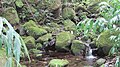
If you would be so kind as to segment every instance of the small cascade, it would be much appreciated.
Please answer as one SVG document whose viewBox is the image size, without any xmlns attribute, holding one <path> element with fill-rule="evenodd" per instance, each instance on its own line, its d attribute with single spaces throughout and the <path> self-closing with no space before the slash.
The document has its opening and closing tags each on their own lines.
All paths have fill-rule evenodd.
<svg viewBox="0 0 120 67">
<path fill-rule="evenodd" d="M 89 45 L 87 56 L 86 54 L 86 59 L 89 65 L 92 65 L 94 61 L 94 59 L 98 58 L 92 55 L 92 52 L 93 48 L 92 50 L 90 46 Z"/>
<path fill-rule="evenodd" d="M 92 55 L 92 49 L 89 47 L 88 55 L 85 57 L 88 59 L 92 59 L 96 58 L 96 57 Z"/>
</svg>

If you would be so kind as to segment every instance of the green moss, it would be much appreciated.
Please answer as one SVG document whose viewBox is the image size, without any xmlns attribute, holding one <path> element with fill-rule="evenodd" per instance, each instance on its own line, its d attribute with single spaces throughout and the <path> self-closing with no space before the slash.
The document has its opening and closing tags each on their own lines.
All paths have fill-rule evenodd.
<svg viewBox="0 0 120 67">
<path fill-rule="evenodd" d="M 46 6 L 50 9 L 54 10 L 59 8 L 61 5 L 61 0 L 52 0 L 50 1 L 46 0 Z"/>
<path fill-rule="evenodd" d="M 28 51 L 34 55 L 32 56 L 36 56 L 34 57 L 38 58 L 42 57 L 42 51 L 35 49 L 31 49 Z"/>
<path fill-rule="evenodd" d="M 32 5 L 31 8 L 30 8 L 33 13 L 37 12 L 37 8 L 36 10 Z"/>
<path fill-rule="evenodd" d="M 32 36 L 28 36 L 24 38 L 24 41 L 28 49 L 34 48 L 35 46 L 35 40 Z"/>
<path fill-rule="evenodd" d="M 24 5 L 22 1 L 23 0 L 16 0 L 15 2 L 16 6 L 20 7 L 20 8 Z"/>
<path fill-rule="evenodd" d="M 30 27 L 27 29 L 28 33 L 27 31 L 28 35 L 30 35 L 34 37 L 42 36 L 42 35 L 47 33 L 48 32 L 44 29 L 37 27 Z"/>
<path fill-rule="evenodd" d="M 42 36 L 37 39 L 37 41 L 40 41 L 45 42 L 52 38 L 52 34 L 48 33 L 48 34 Z"/>
<path fill-rule="evenodd" d="M 114 43 L 114 41 L 110 40 L 110 36 L 115 35 L 116 35 L 116 36 L 120 34 L 120 31 L 114 31 L 116 30 L 112 31 L 108 30 L 103 32 L 102 32 L 98 38 L 97 38 L 96 42 L 97 46 L 100 46 L 111 45 L 111 47 Z"/>
<path fill-rule="evenodd" d="M 41 49 L 42 48 L 42 44 L 41 43 L 37 43 L 36 45 L 36 49 Z"/>
<path fill-rule="evenodd" d="M 42 26 L 41 28 L 45 29 L 46 31 L 50 33 L 51 32 L 51 28 L 48 26 Z"/>
<path fill-rule="evenodd" d="M 65 30 L 74 31 L 76 26 L 74 22 L 73 22 L 69 19 L 65 20 L 63 22 L 65 29 Z"/>
<path fill-rule="evenodd" d="M 38 27 L 34 21 L 32 20 L 27 21 L 29 22 L 25 22 L 25 24 L 23 26 L 26 31 L 29 27 Z"/>
<path fill-rule="evenodd" d="M 52 67 L 64 67 L 70 63 L 66 60 L 60 59 L 53 59 L 49 62 L 49 66 Z"/>
<path fill-rule="evenodd" d="M 4 17 L 9 21 L 10 21 L 11 24 L 14 24 L 19 23 L 19 18 L 16 10 L 12 7 L 7 7 L 9 8 L 6 8 L 3 14 L 3 18 Z"/>
<path fill-rule="evenodd" d="M 58 23 L 52 22 L 47 25 L 50 27 L 61 27 L 57 24 Z"/>
<path fill-rule="evenodd" d="M 85 46 L 81 41 L 77 40 L 73 40 L 72 42 L 71 51 L 72 51 L 74 55 L 80 55 L 82 50 L 85 49 Z"/>
<path fill-rule="evenodd" d="M 42 51 L 35 49 L 30 49 L 29 52 L 34 54 L 38 54 Z"/>
<path fill-rule="evenodd" d="M 59 31 L 60 31 L 61 28 L 60 25 L 59 25 L 56 23 L 52 22 L 47 25 L 49 28 L 47 29 L 49 33 L 52 33 L 53 34 Z"/>
<path fill-rule="evenodd" d="M 63 9 L 63 14 L 62 15 L 64 19 L 69 19 L 67 18 L 72 19 L 76 16 L 74 15 L 76 15 L 74 10 L 71 8 L 67 7 Z"/>
<path fill-rule="evenodd" d="M 67 47 L 72 39 L 73 40 L 75 37 L 75 36 L 68 32 L 63 32 L 59 33 L 56 37 L 56 47 L 58 50 L 61 49 L 66 49 L 66 45 Z"/>
</svg>

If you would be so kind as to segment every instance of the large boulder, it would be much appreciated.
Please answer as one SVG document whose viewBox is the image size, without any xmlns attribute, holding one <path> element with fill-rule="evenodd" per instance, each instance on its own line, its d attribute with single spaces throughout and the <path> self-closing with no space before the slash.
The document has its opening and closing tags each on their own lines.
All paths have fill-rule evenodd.
<svg viewBox="0 0 120 67">
<path fill-rule="evenodd" d="M 65 20 L 63 22 L 65 29 L 65 30 L 74 31 L 75 31 L 76 27 L 75 23 L 73 22 L 69 19 Z"/>
<path fill-rule="evenodd" d="M 63 10 L 62 15 L 64 19 L 73 19 L 76 15 L 75 11 L 71 8 L 67 7 L 66 6 Z"/>
<path fill-rule="evenodd" d="M 12 24 L 14 24 L 19 23 L 19 19 L 20 20 L 18 16 L 17 11 L 16 12 L 15 8 L 11 7 L 9 7 L 5 9 L 3 14 L 3 18 L 4 17 Z"/>
<path fill-rule="evenodd" d="M 112 39 L 111 41 L 110 38 L 112 35 L 115 36 L 116 36 L 120 34 L 120 31 L 116 31 L 114 30 L 112 31 L 108 30 L 103 32 L 99 35 L 99 36 L 96 41 L 96 45 L 99 46 L 105 46 L 105 45 L 109 46 L 107 45 L 111 46 L 115 43 Z"/>
<path fill-rule="evenodd" d="M 37 27 L 29 27 L 27 31 L 27 34 L 36 38 L 43 35 L 47 33 L 47 31 L 45 29 Z"/>
<path fill-rule="evenodd" d="M 56 49 L 61 51 L 62 49 L 69 50 L 67 48 L 70 44 L 71 40 L 72 40 L 76 37 L 74 35 L 68 32 L 63 32 L 59 33 L 56 37 Z"/>
<path fill-rule="evenodd" d="M 25 29 L 27 34 L 36 38 L 43 35 L 47 33 L 47 31 L 41 27 L 36 24 L 33 20 L 30 20 L 24 24 L 23 27 Z"/>
<path fill-rule="evenodd" d="M 109 52 L 112 46 L 101 46 L 103 47 L 99 47 L 96 52 L 98 53 L 96 53 L 98 57 L 102 58 L 110 54 L 109 53 Z"/>
<path fill-rule="evenodd" d="M 77 40 L 74 40 L 72 41 L 71 50 L 74 55 L 82 55 L 83 51 L 84 49 L 85 51 L 85 46 L 81 41 Z"/>
<path fill-rule="evenodd" d="M 28 37 L 24 37 L 24 41 L 28 49 L 35 48 L 35 39 L 31 36 L 26 36 Z"/>
</svg>

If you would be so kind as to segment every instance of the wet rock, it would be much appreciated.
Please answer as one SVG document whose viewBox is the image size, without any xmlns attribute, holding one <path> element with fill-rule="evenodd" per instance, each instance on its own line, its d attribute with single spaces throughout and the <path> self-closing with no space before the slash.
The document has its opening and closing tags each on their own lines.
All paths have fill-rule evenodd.
<svg viewBox="0 0 120 67">
<path fill-rule="evenodd" d="M 4 67 L 7 60 L 6 59 L 6 54 L 5 50 L 1 49 L 0 52 L 0 61 L 1 59 L 0 63 L 1 65 L 0 66 L 3 67 Z"/>
<path fill-rule="evenodd" d="M 63 22 L 65 29 L 65 30 L 74 31 L 75 31 L 76 27 L 75 23 L 73 22 L 69 19 L 65 20 Z"/>
<path fill-rule="evenodd" d="M 54 59 L 50 61 L 49 64 L 50 67 L 57 67 L 55 66 L 60 67 L 64 67 L 68 65 L 70 63 L 66 60 L 60 59 Z"/>
<path fill-rule="evenodd" d="M 74 35 L 68 32 L 63 32 L 59 33 L 56 37 L 56 49 L 61 51 L 62 50 L 64 49 L 67 50 L 69 49 L 67 48 L 70 44 L 71 40 L 72 40 L 76 37 Z"/>
<path fill-rule="evenodd" d="M 73 40 L 72 43 L 71 47 L 71 51 L 72 51 L 74 55 L 82 55 L 84 50 L 85 50 L 85 46 L 81 41 L 77 40 Z"/>
<path fill-rule="evenodd" d="M 50 39 L 52 39 L 52 34 L 48 33 L 49 34 L 46 34 L 42 36 L 37 39 L 37 42 L 46 42 Z"/>
<path fill-rule="evenodd" d="M 114 35 L 115 36 L 119 35 L 120 31 L 116 31 L 114 30 L 112 31 L 109 30 L 102 32 L 98 38 L 97 37 L 96 45 L 99 46 L 103 46 L 108 45 L 112 46 L 114 44 L 114 40 L 110 40 L 110 36 Z"/>
<path fill-rule="evenodd" d="M 14 24 L 19 23 L 19 19 L 20 20 L 18 16 L 17 11 L 16 12 L 15 8 L 11 7 L 7 7 L 9 8 L 6 8 L 3 14 L 3 18 L 4 17 L 12 24 Z"/>
<path fill-rule="evenodd" d="M 96 61 L 97 66 L 100 66 L 105 63 L 106 59 L 101 58 Z"/>
<path fill-rule="evenodd" d="M 110 50 L 112 46 L 102 46 L 104 47 L 99 47 L 96 52 L 97 56 L 101 58 L 102 58 L 108 55 Z M 94 53 L 95 53 L 95 52 L 94 51 Z"/>
<path fill-rule="evenodd" d="M 76 15 L 75 11 L 71 8 L 67 7 L 63 9 L 63 11 L 62 15 L 64 19 L 73 19 Z"/>
<path fill-rule="evenodd" d="M 35 40 L 32 36 L 28 36 L 24 38 L 24 41 L 28 49 L 35 48 Z"/>
</svg>

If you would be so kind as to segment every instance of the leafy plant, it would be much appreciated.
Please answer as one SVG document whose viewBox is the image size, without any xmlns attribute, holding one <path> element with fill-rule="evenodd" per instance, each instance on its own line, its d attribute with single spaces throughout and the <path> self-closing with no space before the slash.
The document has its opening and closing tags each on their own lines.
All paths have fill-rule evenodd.
<svg viewBox="0 0 120 67">
<path fill-rule="evenodd" d="M 119 15 L 120 11 L 120 7 L 116 7 L 120 5 L 120 1 L 119 3 L 118 0 L 115 1 L 115 0 L 114 1 L 114 2 L 109 1 L 107 2 L 103 2 L 99 3 L 99 9 L 97 10 L 100 10 L 100 15 L 102 15 L 102 17 L 100 17 L 94 20 L 95 19 L 89 19 L 87 18 L 82 21 L 80 21 L 77 25 L 77 31 L 80 32 L 84 32 L 84 34 L 85 36 L 89 34 L 89 33 L 98 34 L 104 31 L 104 30 L 111 29 L 119 29 L 120 23 L 119 24 L 120 18 L 120 13 Z M 115 7 L 113 4 L 117 4 L 116 5 Z M 111 4 L 112 4 L 113 5 L 112 7 Z"/>
<path fill-rule="evenodd" d="M 120 65 L 120 58 L 119 53 L 120 55 L 119 51 L 120 47 L 120 34 L 117 36 L 111 36 L 110 39 L 114 41 L 115 41 L 114 45 L 111 49 L 109 53 L 109 56 L 113 56 L 115 53 L 116 57 L 116 60 L 115 67 L 119 67 Z"/>
<path fill-rule="evenodd" d="M 108 25 L 107 21 L 103 18 L 98 18 L 95 20 L 86 18 L 85 20 L 78 23 L 77 26 L 77 31 L 79 32 L 83 32 L 85 36 L 86 36 L 91 33 L 96 35 L 97 34 L 101 33 L 102 32 L 107 29 L 108 29 L 110 28 L 106 25 Z"/>
<path fill-rule="evenodd" d="M 16 67 L 21 66 L 19 63 L 20 62 L 20 58 L 21 48 L 23 48 L 25 54 L 28 56 L 28 57 L 30 61 L 30 58 L 26 47 L 24 42 L 20 36 L 13 28 L 8 21 L 4 18 L 0 17 L 0 50 L 3 46 L 4 44 L 4 47 L 6 50 L 7 61 L 5 67 L 13 67 L 15 63 Z"/>
</svg>

